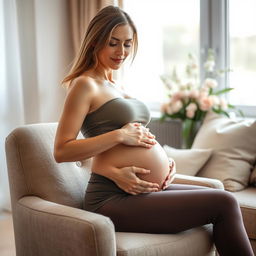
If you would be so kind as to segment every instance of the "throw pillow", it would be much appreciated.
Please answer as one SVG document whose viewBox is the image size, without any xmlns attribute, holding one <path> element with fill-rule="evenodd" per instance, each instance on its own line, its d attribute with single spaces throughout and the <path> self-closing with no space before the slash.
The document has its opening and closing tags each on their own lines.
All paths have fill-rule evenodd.
<svg viewBox="0 0 256 256">
<path fill-rule="evenodd" d="M 255 166 L 251 174 L 250 181 L 251 184 L 256 187 L 256 166 Z"/>
<path fill-rule="evenodd" d="M 237 120 L 218 115 L 214 113 L 209 113 L 206 117 L 196 137 L 192 146 L 193 149 L 198 148 L 207 148 L 213 149 L 212 157 L 200 171 L 197 176 L 199 176 L 218 179 L 222 181 L 226 190 L 233 191 L 238 191 L 243 189 L 248 186 L 251 171 L 255 162 L 256 152 L 256 120 L 247 120 L 243 119 Z"/>
<path fill-rule="evenodd" d="M 203 166 L 209 158 L 211 156 L 212 150 L 210 149 L 179 149 L 173 148 L 167 145 L 164 145 L 163 147 L 168 157 L 173 158 L 176 164 L 176 169 L 177 173 L 182 174 L 193 176 L 195 176 L 198 172 Z"/>
</svg>

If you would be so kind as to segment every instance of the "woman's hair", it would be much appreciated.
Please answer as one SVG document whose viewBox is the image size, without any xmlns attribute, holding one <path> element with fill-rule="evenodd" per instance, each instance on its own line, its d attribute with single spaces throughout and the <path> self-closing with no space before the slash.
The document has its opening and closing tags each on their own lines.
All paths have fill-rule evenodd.
<svg viewBox="0 0 256 256">
<path fill-rule="evenodd" d="M 137 51 L 138 44 L 137 31 L 135 26 L 129 15 L 118 7 L 112 6 L 107 6 L 99 11 L 89 24 L 89 25 L 83 40 L 79 51 L 74 61 L 74 63 L 68 75 L 63 79 L 62 83 L 70 82 L 71 81 L 86 71 L 97 66 L 98 64 L 98 60 L 97 56 L 99 51 L 107 44 L 110 39 L 111 33 L 117 26 L 122 25 L 128 25 L 132 28 L 133 32 L 133 49 L 132 47 L 133 60 L 135 56 Z"/>
</svg>

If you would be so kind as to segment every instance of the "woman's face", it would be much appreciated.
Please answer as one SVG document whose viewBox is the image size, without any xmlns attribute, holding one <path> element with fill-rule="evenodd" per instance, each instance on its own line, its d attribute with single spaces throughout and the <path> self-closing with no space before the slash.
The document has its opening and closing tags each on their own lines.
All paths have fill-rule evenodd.
<svg viewBox="0 0 256 256">
<path fill-rule="evenodd" d="M 128 25 L 121 25 L 119 26 L 118 26 L 114 29 L 106 46 L 101 49 L 98 54 L 98 58 L 99 62 L 100 65 L 107 69 L 111 69 L 115 70 L 119 69 L 122 64 L 127 57 L 128 57 L 131 52 L 133 43 L 133 32 L 132 28 Z"/>
</svg>

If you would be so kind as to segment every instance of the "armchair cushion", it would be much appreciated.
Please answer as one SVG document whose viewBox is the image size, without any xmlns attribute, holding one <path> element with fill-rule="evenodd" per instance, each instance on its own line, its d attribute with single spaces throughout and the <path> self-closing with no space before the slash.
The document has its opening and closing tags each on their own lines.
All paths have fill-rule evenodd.
<svg viewBox="0 0 256 256">
<path fill-rule="evenodd" d="M 192 146 L 193 149 L 198 148 L 213 149 L 213 153 L 211 157 L 204 167 L 199 171 L 198 176 L 218 179 L 222 181 L 226 190 L 233 191 L 240 191 L 248 186 L 250 176 L 256 157 L 256 121 L 252 120 L 236 120 L 224 117 L 210 112 L 206 117 L 204 122 L 199 131 Z"/>
<path fill-rule="evenodd" d="M 211 235 L 212 225 L 208 225 L 196 228 L 175 234 L 171 235 L 167 234 L 160 234 L 128 233 L 116 232 L 117 244 L 117 255 L 119 256 L 158 255 L 173 255 L 177 256 L 192 255 L 214 255 L 214 249 L 211 244 Z M 195 244 L 200 244 L 200 246 L 195 246 Z"/>
<path fill-rule="evenodd" d="M 178 149 L 171 147 L 167 145 L 164 145 L 163 147 L 168 157 L 169 157 L 175 160 L 177 173 L 187 175 L 195 176 L 198 172 L 204 165 L 210 157 L 212 153 L 212 149 Z"/>
</svg>

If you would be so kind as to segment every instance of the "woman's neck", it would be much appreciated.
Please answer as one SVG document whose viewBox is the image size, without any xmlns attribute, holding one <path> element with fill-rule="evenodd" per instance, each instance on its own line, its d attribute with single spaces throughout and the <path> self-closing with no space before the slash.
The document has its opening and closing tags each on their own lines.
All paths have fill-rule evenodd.
<svg viewBox="0 0 256 256">
<path fill-rule="evenodd" d="M 93 70 L 90 70 L 93 72 L 91 72 L 95 78 L 103 81 L 108 81 L 112 83 L 114 82 L 113 77 L 113 70 L 111 69 L 108 70 L 104 69 L 97 68 Z"/>
</svg>

